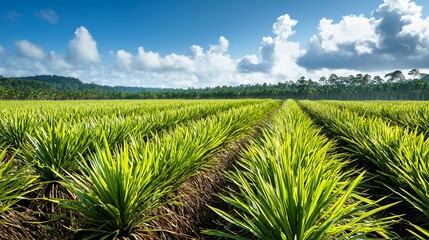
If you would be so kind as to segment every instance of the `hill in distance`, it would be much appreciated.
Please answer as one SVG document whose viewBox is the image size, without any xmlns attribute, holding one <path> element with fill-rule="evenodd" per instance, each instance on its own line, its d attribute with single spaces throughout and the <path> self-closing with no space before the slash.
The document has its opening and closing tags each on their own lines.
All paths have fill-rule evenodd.
<svg viewBox="0 0 429 240">
<path fill-rule="evenodd" d="M 113 92 L 155 92 L 172 90 L 174 89 L 156 88 L 128 87 L 126 86 L 113 86 L 100 85 L 93 83 L 84 83 L 80 80 L 76 78 L 53 75 L 35 75 L 37 76 L 17 77 L 0 77 L 0 86 L 6 89 L 29 90 L 53 90 L 76 91 L 90 91 Z"/>
</svg>

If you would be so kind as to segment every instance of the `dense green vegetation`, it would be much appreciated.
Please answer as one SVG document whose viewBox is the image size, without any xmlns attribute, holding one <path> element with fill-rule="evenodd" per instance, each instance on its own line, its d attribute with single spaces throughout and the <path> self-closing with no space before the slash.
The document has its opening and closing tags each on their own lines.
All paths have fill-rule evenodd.
<svg viewBox="0 0 429 240">
<path fill-rule="evenodd" d="M 335 137 L 341 140 L 347 152 L 354 158 L 361 160 L 361 164 L 374 176 L 375 182 L 381 183 L 387 194 L 392 194 L 392 198 L 399 198 L 409 204 L 404 206 L 405 211 L 401 211 L 411 223 L 407 230 L 413 232 L 414 224 L 424 225 L 429 219 L 429 170 L 428 166 L 429 154 L 429 140 L 426 136 L 425 123 L 417 118 L 425 119 L 424 115 L 412 115 L 415 109 L 426 110 L 421 112 L 427 114 L 428 104 L 419 102 L 399 103 L 397 107 L 389 108 L 392 102 L 360 102 L 342 103 L 348 108 L 338 108 L 338 102 L 325 102 L 325 104 L 308 101 L 301 101 L 300 104 Z M 397 114 L 403 114 L 400 121 L 400 125 L 392 124 L 392 121 L 384 120 L 384 116 L 388 119 Z M 374 116 L 376 109 L 384 109 L 378 116 Z M 369 114 L 362 114 L 362 109 L 368 109 Z M 360 109 L 360 113 L 348 109 Z M 409 109 L 403 108 L 403 105 L 409 105 Z M 411 114 L 407 115 L 409 110 Z"/>
<path fill-rule="evenodd" d="M 76 78 L 56 76 L 40 76 L 13 78 L 0 77 L 0 99 L 34 99 L 42 100 L 51 99 L 55 100 L 82 99 L 211 99 L 234 98 L 258 98 L 297 99 L 310 99 L 314 100 L 325 99 L 350 100 L 429 100 L 429 74 L 420 73 L 416 68 L 408 72 L 407 79 L 401 71 L 388 72 L 382 79 L 379 75 L 373 77 L 367 74 L 360 74 L 343 77 L 332 74 L 328 77 L 322 77 L 317 80 L 307 79 L 303 77 L 294 81 L 286 81 L 275 84 L 263 84 L 232 86 L 218 86 L 210 88 L 192 89 L 164 89 L 158 88 L 118 87 L 103 86 L 92 83 L 83 83 Z"/>
<path fill-rule="evenodd" d="M 270 100 L 222 100 L 200 101 L 159 101 L 131 101 L 17 102 L 9 101 L 1 103 L 0 144 L 4 149 L 0 159 L 7 155 L 9 159 L 0 165 L 0 206 L 2 217 L 0 221 L 0 238 L 23 239 L 58 238 L 72 239 L 87 237 L 95 239 L 125 237 L 145 238 L 158 228 L 155 221 L 165 215 L 157 213 L 170 205 L 176 205 L 177 191 L 185 185 L 186 181 L 203 169 L 215 168 L 214 155 L 227 145 L 243 137 L 268 114 L 277 108 L 281 102 Z M 32 224 L 41 225 L 42 232 L 31 232 Z M 21 225 L 16 223 L 29 218 Z M 24 198 L 29 200 L 19 201 Z"/>
<path fill-rule="evenodd" d="M 233 224 L 238 226 L 251 233 L 259 239 L 347 239 L 355 237 L 365 238 L 373 236 L 380 236 L 384 238 L 393 238 L 387 227 L 392 222 L 394 218 L 373 218 L 377 213 L 391 207 L 388 205 L 377 207 L 377 201 L 371 200 L 359 192 L 358 186 L 362 182 L 365 172 L 360 173 L 355 178 L 352 170 L 343 170 L 348 162 L 342 155 L 335 153 L 334 143 L 321 134 L 320 129 L 316 128 L 310 119 L 299 108 L 296 102 L 289 99 L 268 126 L 263 130 L 261 138 L 252 141 L 239 163 L 242 170 L 229 172 L 227 176 L 237 187 L 239 191 L 231 191 L 226 195 L 220 196 L 224 201 L 236 207 L 236 213 L 228 213 L 215 208 L 216 212 Z M 216 231 L 206 231 L 210 234 L 238 239 L 238 234 L 229 234 Z"/>
<path fill-rule="evenodd" d="M 330 101 L 327 103 L 343 108 L 351 110 L 365 116 L 373 116 L 382 118 L 389 122 L 408 128 L 412 130 L 417 130 L 422 133 L 427 137 L 429 136 L 429 109 L 426 102 L 403 101 L 399 102 L 395 101 L 389 102 L 390 101 L 379 102 L 381 101 L 373 102 L 342 101 Z"/>
<path fill-rule="evenodd" d="M 381 101 L 359 102 L 294 100 L 249 99 L 245 100 L 174 100 L 0 101 L 0 239 L 268 239 L 427 239 L 429 235 L 427 223 L 429 219 L 429 142 L 427 126 L 428 102 L 403 102 Z"/>
</svg>

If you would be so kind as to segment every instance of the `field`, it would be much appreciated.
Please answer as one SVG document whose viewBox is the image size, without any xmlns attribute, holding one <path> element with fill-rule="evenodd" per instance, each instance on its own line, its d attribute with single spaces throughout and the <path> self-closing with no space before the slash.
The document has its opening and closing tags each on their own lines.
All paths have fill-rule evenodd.
<svg viewBox="0 0 429 240">
<path fill-rule="evenodd" d="M 375 101 L 369 102 L 337 101 L 249 100 L 187 100 L 49 101 L 0 101 L 0 239 L 286 239 L 429 239 L 429 102 L 409 102 Z"/>
</svg>

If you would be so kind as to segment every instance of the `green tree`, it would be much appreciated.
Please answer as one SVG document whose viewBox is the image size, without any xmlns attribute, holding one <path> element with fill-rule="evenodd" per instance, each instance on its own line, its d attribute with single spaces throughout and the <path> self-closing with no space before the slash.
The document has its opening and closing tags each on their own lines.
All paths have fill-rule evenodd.
<svg viewBox="0 0 429 240">
<path fill-rule="evenodd" d="M 394 82 L 403 81 L 405 78 L 403 74 L 400 70 L 396 70 L 396 71 L 389 73 L 388 72 L 385 76 L 385 78 L 388 78 L 387 82 Z"/>
<path fill-rule="evenodd" d="M 327 78 L 325 76 L 321 76 L 323 77 L 320 77 L 319 82 L 322 84 L 320 85 L 325 85 L 327 82 Z"/>
<path fill-rule="evenodd" d="M 421 75 L 419 70 L 417 69 L 413 69 L 409 71 L 408 74 L 408 75 L 412 76 L 413 80 L 414 79 L 420 78 L 420 74 Z"/>
<path fill-rule="evenodd" d="M 331 74 L 328 79 L 328 83 L 331 85 L 335 85 L 338 84 L 339 77 L 335 74 Z"/>
</svg>

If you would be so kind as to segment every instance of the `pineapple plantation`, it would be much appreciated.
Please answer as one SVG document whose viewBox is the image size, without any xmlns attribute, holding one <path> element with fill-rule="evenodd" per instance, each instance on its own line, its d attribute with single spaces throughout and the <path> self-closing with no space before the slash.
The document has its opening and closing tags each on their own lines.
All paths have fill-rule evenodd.
<svg viewBox="0 0 429 240">
<path fill-rule="evenodd" d="M 427 102 L 368 102 L 251 100 L 175 100 L 61 101 L 5 101 L 0 103 L 0 239 L 285 239 L 429 239 L 429 106 Z"/>
</svg>

